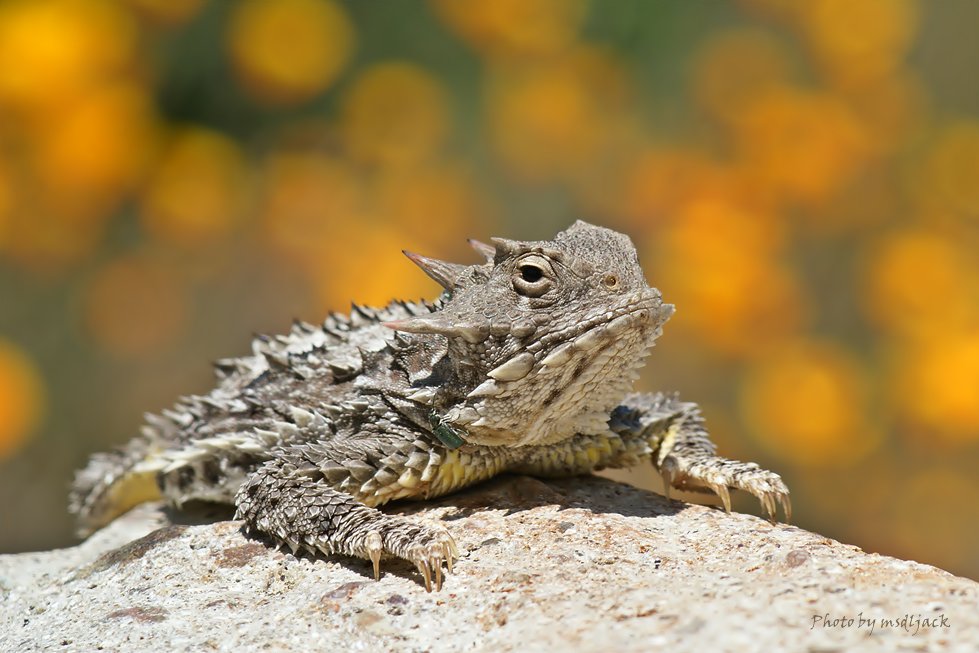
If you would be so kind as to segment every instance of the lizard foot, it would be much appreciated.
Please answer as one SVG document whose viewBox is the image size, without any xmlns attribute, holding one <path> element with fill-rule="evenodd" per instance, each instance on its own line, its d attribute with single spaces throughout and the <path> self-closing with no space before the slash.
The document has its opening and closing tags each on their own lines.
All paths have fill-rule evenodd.
<svg viewBox="0 0 979 653">
<path fill-rule="evenodd" d="M 414 564 L 424 579 L 426 591 L 432 592 L 433 578 L 436 591 L 441 589 L 443 578 L 442 565 L 451 573 L 454 560 L 459 557 L 459 552 L 454 540 L 446 528 L 440 525 L 421 524 L 399 517 L 392 517 L 390 521 L 381 524 L 378 529 L 370 532 L 366 539 L 366 554 L 373 564 L 375 579 L 380 579 L 380 558 L 387 556 L 404 559 Z"/>
<path fill-rule="evenodd" d="M 789 490 L 778 474 L 761 468 L 756 463 L 745 463 L 716 457 L 692 463 L 670 454 L 662 463 L 661 468 L 667 499 L 671 487 L 679 489 L 710 490 L 719 496 L 727 513 L 731 510 L 729 489 L 736 489 L 748 492 L 758 498 L 770 521 L 775 521 L 777 512 L 776 504 L 781 506 L 787 522 L 791 520 L 791 506 Z"/>
</svg>

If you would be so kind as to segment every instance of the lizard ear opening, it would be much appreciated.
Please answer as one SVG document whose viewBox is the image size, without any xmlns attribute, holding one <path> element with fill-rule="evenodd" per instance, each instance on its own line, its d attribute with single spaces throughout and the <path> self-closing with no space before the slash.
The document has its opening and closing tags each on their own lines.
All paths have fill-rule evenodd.
<svg viewBox="0 0 979 653">
<path fill-rule="evenodd" d="M 469 267 L 464 265 L 452 263 L 428 257 L 405 250 L 402 250 L 404 254 L 423 271 L 431 278 L 441 285 L 444 289 L 449 290 L 453 288 L 462 274 Z"/>
</svg>

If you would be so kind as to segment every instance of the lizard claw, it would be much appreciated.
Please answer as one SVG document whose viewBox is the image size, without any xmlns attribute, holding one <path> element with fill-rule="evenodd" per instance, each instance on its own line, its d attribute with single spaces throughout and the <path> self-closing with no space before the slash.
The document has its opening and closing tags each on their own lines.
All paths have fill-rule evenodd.
<svg viewBox="0 0 979 653">
<path fill-rule="evenodd" d="M 674 476 L 671 470 L 664 466 L 661 470 L 661 476 L 664 490 L 663 494 L 667 502 L 671 501 L 671 489 Z"/>
<path fill-rule="evenodd" d="M 729 491 L 727 486 L 722 484 L 712 484 L 711 488 L 721 500 L 725 510 L 729 515 L 731 511 L 731 500 Z"/>
<path fill-rule="evenodd" d="M 754 470 L 751 476 L 735 486 L 752 494 L 758 498 L 769 520 L 773 523 L 777 521 L 777 506 L 781 506 L 787 523 L 791 518 L 791 504 L 788 488 L 777 474 L 760 469 Z"/>
<path fill-rule="evenodd" d="M 431 569 L 428 562 L 423 560 L 416 563 L 418 569 L 422 574 L 424 578 L 426 591 L 430 593 L 432 591 L 431 576 Z"/>
<path fill-rule="evenodd" d="M 380 560 L 383 549 L 383 542 L 380 533 L 373 531 L 367 535 L 367 553 L 372 562 L 375 580 L 380 580 Z"/>
<path fill-rule="evenodd" d="M 431 592 L 434 578 L 435 591 L 441 590 L 444 578 L 442 566 L 445 565 L 448 572 L 452 572 L 454 560 L 459 557 L 459 551 L 452 537 L 445 528 L 437 525 L 413 525 L 408 533 L 402 532 L 400 542 L 389 542 L 389 553 L 414 563 L 424 580 L 426 591 Z"/>
</svg>

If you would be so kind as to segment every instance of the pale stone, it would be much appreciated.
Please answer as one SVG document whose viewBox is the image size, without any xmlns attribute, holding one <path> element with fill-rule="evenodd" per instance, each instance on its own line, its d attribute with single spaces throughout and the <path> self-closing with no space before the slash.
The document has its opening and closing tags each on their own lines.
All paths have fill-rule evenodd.
<svg viewBox="0 0 979 653">
<path fill-rule="evenodd" d="M 426 594 L 415 569 L 403 562 L 383 561 L 381 582 L 373 581 L 370 561 L 291 555 L 242 534 L 240 522 L 189 523 L 184 513 L 164 513 L 157 504 L 138 508 L 72 550 L 0 556 L 0 651 L 251 651 L 642 651 L 663 650 L 748 651 L 979 650 L 979 584 L 929 566 L 871 554 L 787 524 L 773 525 L 757 517 L 664 500 L 661 496 L 595 477 L 546 482 L 523 477 L 507 477 L 436 502 L 393 507 L 432 520 L 442 520 L 457 539 L 461 555 L 441 592 Z M 908 617 L 908 628 L 881 620 Z M 203 519 L 228 519 L 228 513 L 213 513 Z M 915 630 L 915 619 L 936 624 Z"/>
</svg>

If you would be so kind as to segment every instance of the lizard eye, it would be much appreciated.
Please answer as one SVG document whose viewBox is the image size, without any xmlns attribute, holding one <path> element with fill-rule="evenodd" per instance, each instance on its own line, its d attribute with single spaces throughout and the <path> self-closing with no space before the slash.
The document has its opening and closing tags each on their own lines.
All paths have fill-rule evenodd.
<svg viewBox="0 0 979 653">
<path fill-rule="evenodd" d="M 537 266 L 529 264 L 525 264 L 519 267 L 520 275 L 522 280 L 528 283 L 535 283 L 543 277 L 543 271 Z"/>
<path fill-rule="evenodd" d="M 512 278 L 514 289 L 521 295 L 534 298 L 539 297 L 546 293 L 554 284 L 553 272 L 549 262 L 542 256 L 530 256 L 519 262 L 516 267 Z"/>
<path fill-rule="evenodd" d="M 603 282 L 606 287 L 610 289 L 614 289 L 618 287 L 619 284 L 619 280 L 617 276 L 613 274 L 608 274 L 603 278 Z"/>
</svg>

